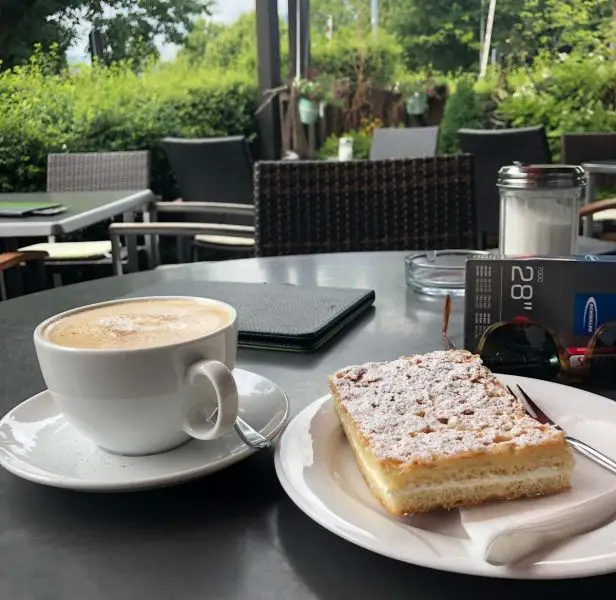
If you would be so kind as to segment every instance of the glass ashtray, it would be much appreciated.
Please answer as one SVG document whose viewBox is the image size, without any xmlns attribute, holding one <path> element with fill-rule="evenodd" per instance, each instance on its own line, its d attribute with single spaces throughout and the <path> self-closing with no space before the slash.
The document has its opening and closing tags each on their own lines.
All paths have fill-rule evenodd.
<svg viewBox="0 0 616 600">
<path fill-rule="evenodd" d="M 465 272 L 466 260 L 470 258 L 480 258 L 490 255 L 490 251 L 456 250 L 438 250 L 432 251 L 418 252 L 405 257 L 405 273 L 407 285 L 420 293 L 432 296 L 441 296 L 447 294 L 455 296 L 464 296 L 465 290 Z"/>
</svg>

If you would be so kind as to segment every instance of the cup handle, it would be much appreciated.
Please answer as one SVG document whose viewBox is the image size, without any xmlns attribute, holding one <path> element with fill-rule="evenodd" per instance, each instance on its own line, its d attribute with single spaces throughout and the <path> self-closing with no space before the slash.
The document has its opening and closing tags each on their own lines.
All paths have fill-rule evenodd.
<svg viewBox="0 0 616 600">
<path fill-rule="evenodd" d="M 210 360 L 202 360 L 191 365 L 186 374 L 187 382 L 191 387 L 199 387 L 200 381 L 204 378 L 211 383 L 214 388 L 218 407 L 216 420 L 213 424 L 205 415 L 203 403 L 192 407 L 185 419 L 183 428 L 185 432 L 196 439 L 205 440 L 212 440 L 220 437 L 232 429 L 238 416 L 238 393 L 235 381 L 229 369 L 221 362 Z"/>
</svg>

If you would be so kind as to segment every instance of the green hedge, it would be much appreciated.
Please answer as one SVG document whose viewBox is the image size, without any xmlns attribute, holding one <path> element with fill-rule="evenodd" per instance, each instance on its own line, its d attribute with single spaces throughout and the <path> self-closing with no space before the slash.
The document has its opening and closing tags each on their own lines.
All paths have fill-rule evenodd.
<svg viewBox="0 0 616 600">
<path fill-rule="evenodd" d="M 75 152 L 149 149 L 152 153 L 152 187 L 158 193 L 170 193 L 169 167 L 161 149 L 160 141 L 164 136 L 197 137 L 243 134 L 249 137 L 255 134 L 256 87 L 249 77 L 227 72 L 213 72 L 180 59 L 173 63 L 153 65 L 136 74 L 128 65 L 81 67 L 58 74 L 49 74 L 45 57 L 38 55 L 27 66 L 0 73 L 0 192 L 43 190 L 45 186 L 46 155 L 51 152 Z"/>
<path fill-rule="evenodd" d="M 391 35 L 382 31 L 376 39 L 371 36 L 361 37 L 355 30 L 341 30 L 331 41 L 324 38 L 314 38 L 311 50 L 311 60 L 312 66 L 318 73 L 330 75 L 339 78 L 349 78 L 352 82 L 356 82 L 360 73 L 366 79 L 385 86 L 393 85 L 402 64 L 402 48 Z"/>
<path fill-rule="evenodd" d="M 439 152 L 443 154 L 454 154 L 461 151 L 459 141 L 458 130 L 464 128 L 484 129 L 488 127 L 484 104 L 474 89 L 474 79 L 470 76 L 460 78 L 457 82 L 455 90 L 447 100 L 439 133 Z"/>
<path fill-rule="evenodd" d="M 547 129 L 555 160 L 560 152 L 560 136 L 567 132 L 605 132 L 616 131 L 616 64 L 612 58 L 600 55 L 573 53 L 569 56 L 563 55 L 555 59 L 547 58 L 535 61 L 533 67 L 506 73 L 506 90 L 501 90 L 502 100 L 499 106 L 499 112 L 513 127 L 520 127 L 543 124 Z"/>
</svg>

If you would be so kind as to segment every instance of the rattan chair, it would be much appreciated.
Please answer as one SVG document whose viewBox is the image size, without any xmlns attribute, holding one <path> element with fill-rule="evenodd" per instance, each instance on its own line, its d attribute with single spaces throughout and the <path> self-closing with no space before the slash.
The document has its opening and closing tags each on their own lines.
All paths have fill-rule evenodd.
<svg viewBox="0 0 616 600">
<path fill-rule="evenodd" d="M 123 191 L 148 189 L 150 184 L 150 151 L 128 151 L 124 152 L 81 153 L 49 154 L 47 164 L 47 192 Z M 111 263 L 111 241 L 105 240 L 88 242 L 51 242 L 35 244 L 19 249 L 25 251 L 42 251 L 47 253 L 46 264 L 53 267 L 80 266 Z M 61 280 L 57 270 L 54 274 L 54 282 L 57 286 Z"/>
<path fill-rule="evenodd" d="M 263 162 L 257 164 L 255 170 L 256 256 L 267 256 L 355 251 L 404 250 L 458 248 L 475 248 L 477 244 L 476 217 L 473 190 L 473 163 L 471 155 L 461 155 L 419 159 L 336 162 L 331 161 Z"/>
<path fill-rule="evenodd" d="M 552 162 L 544 126 L 517 129 L 485 130 L 462 129 L 458 131 L 462 151 L 474 155 L 474 175 L 478 222 L 478 227 L 483 245 L 490 239 L 490 245 L 497 240 L 499 230 L 500 202 L 498 189 L 496 185 L 498 171 L 503 166 L 512 164 L 517 161 L 529 164 L 546 164 Z"/>
<path fill-rule="evenodd" d="M 422 158 L 435 156 L 439 129 L 436 125 L 428 127 L 400 128 L 384 128 L 376 129 L 373 133 L 370 154 L 370 160 L 406 158 Z"/>
<path fill-rule="evenodd" d="M 149 188 L 150 182 L 150 151 L 123 151 L 122 152 L 78 153 L 49 154 L 47 164 L 47 191 L 52 192 L 111 191 L 140 190 Z"/>
<path fill-rule="evenodd" d="M 254 218 L 252 210 L 248 214 L 228 213 L 224 207 L 240 204 L 252 205 L 252 193 L 253 165 L 246 139 L 242 135 L 233 137 L 194 139 L 170 138 L 163 139 L 163 145 L 178 185 L 183 202 L 198 203 L 207 202 L 213 209 L 206 214 L 201 213 L 201 217 L 215 224 L 224 224 L 254 227 Z M 204 250 L 207 257 L 214 256 L 220 258 L 240 258 L 254 255 L 254 238 L 230 235 L 217 235 L 204 233 L 195 237 L 195 246 Z M 213 210 L 216 203 L 221 208 L 217 211 Z M 191 218 L 200 218 L 198 213 Z"/>
</svg>

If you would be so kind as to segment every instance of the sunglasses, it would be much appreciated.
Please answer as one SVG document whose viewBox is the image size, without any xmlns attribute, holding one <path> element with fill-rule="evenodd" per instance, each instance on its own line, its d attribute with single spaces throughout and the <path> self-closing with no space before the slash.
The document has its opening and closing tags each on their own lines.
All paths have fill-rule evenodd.
<svg viewBox="0 0 616 600">
<path fill-rule="evenodd" d="M 479 340 L 475 353 L 479 355 L 485 365 L 494 372 L 551 380 L 558 378 L 574 381 L 588 381 L 597 386 L 616 387 L 616 322 L 608 322 L 600 326 L 595 332 L 587 345 L 580 348 L 565 348 L 555 334 L 548 328 L 533 322 L 523 317 L 499 322 L 488 327 Z M 452 302 L 451 297 L 446 295 L 443 313 L 442 338 L 446 348 L 452 349 L 456 347 L 448 335 L 448 331 Z"/>
</svg>

